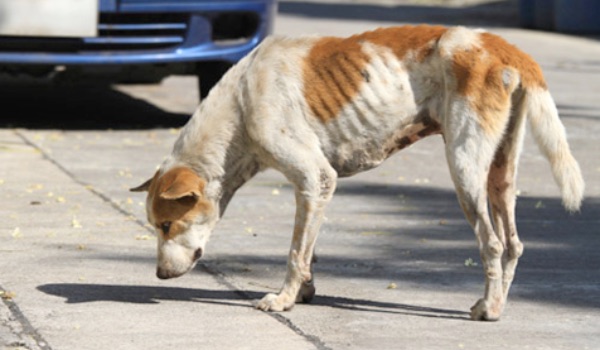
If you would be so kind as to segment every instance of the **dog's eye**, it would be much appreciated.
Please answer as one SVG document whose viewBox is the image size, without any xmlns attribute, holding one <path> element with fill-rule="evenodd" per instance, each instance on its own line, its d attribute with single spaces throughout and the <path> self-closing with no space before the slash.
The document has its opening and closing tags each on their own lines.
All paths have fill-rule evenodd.
<svg viewBox="0 0 600 350">
<path fill-rule="evenodd" d="M 166 221 L 160 224 L 160 228 L 166 236 L 169 232 L 170 231 L 171 223 L 170 221 Z"/>
<path fill-rule="evenodd" d="M 179 198 L 175 201 L 179 204 L 185 206 L 191 206 L 195 205 L 198 199 L 197 197 L 193 196 L 186 196 Z"/>
</svg>

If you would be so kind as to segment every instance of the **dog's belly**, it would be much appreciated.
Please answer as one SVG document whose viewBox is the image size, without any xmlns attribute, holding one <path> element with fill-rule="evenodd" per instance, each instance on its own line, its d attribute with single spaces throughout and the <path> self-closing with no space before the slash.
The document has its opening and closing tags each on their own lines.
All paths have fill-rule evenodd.
<svg viewBox="0 0 600 350">
<path fill-rule="evenodd" d="M 412 91 L 396 91 L 396 95 L 387 99 L 372 100 L 369 95 L 361 95 L 345 107 L 339 115 L 325 124 L 321 124 L 317 133 L 324 153 L 332 166 L 337 172 L 339 177 L 347 177 L 376 167 L 393 154 L 430 135 L 440 133 L 440 125 L 427 108 L 416 104 Z"/>
<path fill-rule="evenodd" d="M 343 144 L 339 149 L 327 156 L 332 166 L 337 172 L 339 177 L 347 177 L 363 171 L 371 169 L 381 164 L 386 157 L 385 157 L 381 147 L 376 147 L 376 145 L 369 145 L 367 144 L 361 147 L 356 147 L 356 145 L 348 144 Z"/>
<path fill-rule="evenodd" d="M 381 133 L 383 137 L 376 137 L 379 135 L 371 135 L 371 137 L 364 137 L 365 135 L 358 135 L 353 139 L 344 141 L 334 147 L 324 151 L 331 165 L 337 172 L 339 177 L 347 177 L 376 167 L 393 154 L 411 145 L 421 139 L 427 136 L 440 133 L 440 127 L 438 123 L 427 117 L 416 117 L 413 122 L 402 124 L 393 130 Z"/>
<path fill-rule="evenodd" d="M 412 89 L 421 82 L 410 78 L 406 72 L 401 70 L 393 72 L 381 67 L 378 71 L 374 69 L 369 70 L 369 81 L 364 82 L 355 98 L 347 103 L 336 116 L 318 124 L 317 131 L 324 152 L 330 163 L 340 177 L 346 177 L 376 167 L 394 153 L 431 134 L 439 133 L 440 127 L 437 121 L 437 104 L 439 99 L 436 94 L 431 94 L 427 88 L 422 88 L 417 92 Z M 433 106 L 433 111 L 428 106 Z M 424 91 L 428 93 L 424 97 Z"/>
</svg>

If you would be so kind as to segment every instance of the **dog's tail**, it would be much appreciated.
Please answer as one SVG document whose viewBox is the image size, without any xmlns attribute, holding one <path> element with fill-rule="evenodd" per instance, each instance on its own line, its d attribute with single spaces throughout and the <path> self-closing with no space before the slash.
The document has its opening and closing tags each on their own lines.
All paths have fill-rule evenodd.
<svg viewBox="0 0 600 350">
<path fill-rule="evenodd" d="M 526 94 L 525 108 L 530 124 L 534 138 L 540 150 L 550 163 L 553 175 L 561 190 L 563 207 L 570 212 L 578 211 L 583 200 L 584 182 L 579 165 L 572 155 L 568 144 L 565 130 L 563 125 L 559 118 L 558 111 L 554 101 L 549 92 L 545 89 L 540 89 L 534 91 L 528 90 Z"/>
</svg>

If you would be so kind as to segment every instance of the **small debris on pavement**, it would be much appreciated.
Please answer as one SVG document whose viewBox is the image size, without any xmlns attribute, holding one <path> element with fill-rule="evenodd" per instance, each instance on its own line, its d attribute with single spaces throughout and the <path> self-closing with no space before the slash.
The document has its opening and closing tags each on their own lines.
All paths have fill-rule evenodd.
<svg viewBox="0 0 600 350">
<path fill-rule="evenodd" d="M 17 295 L 13 292 L 8 291 L 0 290 L 0 298 L 1 298 L 5 300 L 11 300 Z"/>
<path fill-rule="evenodd" d="M 137 240 L 150 240 L 154 238 L 153 236 L 147 235 L 136 235 L 135 238 Z"/>
<path fill-rule="evenodd" d="M 22 236 L 22 234 L 19 227 L 16 227 L 13 231 L 11 235 L 14 238 L 21 238 Z"/>
<path fill-rule="evenodd" d="M 464 265 L 468 267 L 473 267 L 478 265 L 477 262 L 476 262 L 471 258 L 469 258 L 465 260 Z"/>
<path fill-rule="evenodd" d="M 71 222 L 71 226 L 74 228 L 78 229 L 82 228 L 82 226 L 78 220 L 74 215 Z"/>
</svg>

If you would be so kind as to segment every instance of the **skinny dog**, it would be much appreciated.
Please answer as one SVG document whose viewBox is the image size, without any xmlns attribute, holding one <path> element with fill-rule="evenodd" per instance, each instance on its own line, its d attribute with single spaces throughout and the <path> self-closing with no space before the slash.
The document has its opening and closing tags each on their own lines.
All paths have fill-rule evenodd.
<svg viewBox="0 0 600 350">
<path fill-rule="evenodd" d="M 550 163 L 553 175 L 562 192 L 563 206 L 570 212 L 579 210 L 583 196 L 584 183 L 578 164 L 571 154 L 565 131 L 539 65 L 528 55 L 498 36 L 483 31 L 464 28 L 419 25 L 382 28 L 345 38 L 312 36 L 295 38 L 272 36 L 230 69 L 199 106 L 180 133 L 172 152 L 152 178 L 132 191 L 147 191 L 147 214 L 158 235 L 157 276 L 162 279 L 177 277 L 192 269 L 202 254 L 209 236 L 237 189 L 263 169 L 272 168 L 281 172 L 294 185 L 296 202 L 295 221 L 285 280 L 279 294 L 269 293 L 256 304 L 258 309 L 279 311 L 291 309 L 296 302 L 311 300 L 315 292 L 312 271 L 313 253 L 324 210 L 333 195 L 338 177 L 346 177 L 375 167 L 396 152 L 429 135 L 441 134 L 445 144 L 445 154 L 460 205 L 476 236 L 486 278 L 484 295 L 471 309 L 471 318 L 477 320 L 497 320 L 502 313 L 523 246 L 518 237 L 515 222 L 515 187 L 517 167 L 527 118 L 540 150 Z"/>
</svg>

